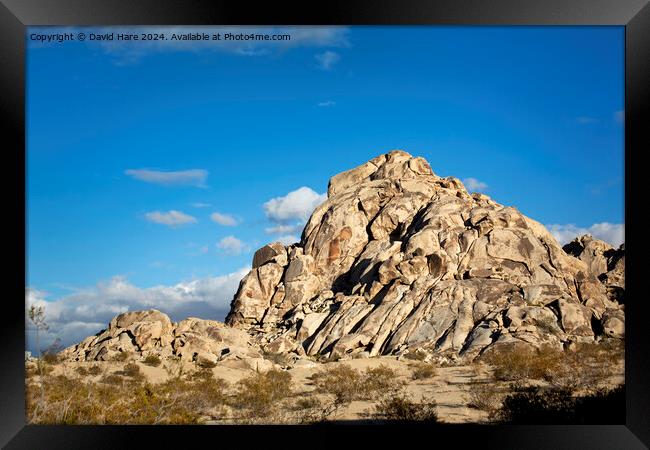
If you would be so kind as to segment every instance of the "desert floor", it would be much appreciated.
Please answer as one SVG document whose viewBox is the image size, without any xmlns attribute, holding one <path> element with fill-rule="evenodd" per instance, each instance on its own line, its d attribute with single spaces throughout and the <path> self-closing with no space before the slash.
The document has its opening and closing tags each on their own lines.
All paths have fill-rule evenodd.
<svg viewBox="0 0 650 450">
<path fill-rule="evenodd" d="M 510 383 L 494 381 L 491 367 L 483 364 L 436 367 L 434 377 L 420 380 L 412 380 L 412 372 L 416 361 L 399 360 L 395 357 L 385 356 L 380 357 L 332 362 L 324 364 L 304 360 L 298 365 L 287 370 L 292 375 L 292 389 L 295 396 L 305 396 L 315 389 L 309 378 L 312 374 L 335 365 L 344 364 L 360 371 L 383 364 L 395 370 L 400 380 L 406 382 L 406 390 L 417 401 L 424 399 L 436 401 L 439 421 L 449 423 L 479 423 L 488 421 L 488 413 L 470 406 L 470 388 L 479 385 L 487 390 L 507 392 Z M 94 377 L 87 375 L 87 381 L 99 381 L 102 375 L 121 370 L 124 366 L 124 362 L 66 362 L 55 365 L 53 375 L 64 374 L 70 377 L 78 376 L 75 371 L 79 366 L 89 366 L 99 365 L 103 373 Z M 254 373 L 251 369 L 234 365 L 229 367 L 220 364 L 211 369 L 216 377 L 223 379 L 232 385 Z M 373 407 L 374 401 L 353 401 L 335 416 L 332 420 L 355 420 L 367 418 L 366 412 Z M 163 366 L 151 367 L 136 361 L 148 381 L 155 384 L 167 380 L 171 375 Z M 613 387 L 624 382 L 624 368 L 618 364 L 612 371 L 607 383 Z M 194 363 L 186 363 L 184 371 L 196 370 Z M 211 421 L 207 423 L 218 424 L 220 421 Z"/>
</svg>

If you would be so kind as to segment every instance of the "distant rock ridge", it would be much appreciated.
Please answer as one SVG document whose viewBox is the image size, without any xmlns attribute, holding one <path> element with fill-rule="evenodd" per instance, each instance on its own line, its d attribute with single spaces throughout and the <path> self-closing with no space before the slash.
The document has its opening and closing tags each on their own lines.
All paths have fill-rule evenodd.
<svg viewBox="0 0 650 450">
<path fill-rule="evenodd" d="M 599 340 L 604 337 L 624 338 L 624 245 L 617 249 L 585 235 L 562 248 L 545 227 L 511 207 L 500 205 L 482 193 L 468 193 L 460 179 L 435 175 L 427 161 L 397 149 L 330 178 L 327 200 L 315 209 L 305 227 L 299 243 L 288 246 L 278 243 L 267 244 L 254 254 L 251 271 L 241 280 L 225 324 L 193 318 L 174 324 L 158 310 L 126 313 L 114 318 L 107 329 L 64 351 L 65 358 L 80 360 L 106 359 L 120 351 L 178 357 L 185 360 L 261 365 L 263 353 L 291 353 L 297 358 L 309 355 L 333 359 L 404 353 L 421 349 L 433 354 L 470 359 L 489 349 L 515 345 L 567 347 L 570 343 Z"/>
<path fill-rule="evenodd" d="M 259 342 L 279 350 L 338 358 L 363 352 L 369 356 L 398 353 L 416 347 L 473 356 L 489 347 L 515 343 L 563 345 L 573 341 L 593 340 L 601 336 L 624 337 L 624 308 L 598 278 L 597 271 L 611 264 L 568 255 L 544 226 L 511 207 L 500 205 L 482 193 L 469 193 L 458 178 L 436 176 L 425 159 L 397 150 L 377 157 L 362 165 L 330 178 L 327 200 L 316 208 L 304 229 L 300 243 L 286 247 L 276 242 L 255 252 L 252 269 L 242 280 L 225 323 L 248 330 Z M 625 274 L 620 270 L 605 277 Z"/>
</svg>

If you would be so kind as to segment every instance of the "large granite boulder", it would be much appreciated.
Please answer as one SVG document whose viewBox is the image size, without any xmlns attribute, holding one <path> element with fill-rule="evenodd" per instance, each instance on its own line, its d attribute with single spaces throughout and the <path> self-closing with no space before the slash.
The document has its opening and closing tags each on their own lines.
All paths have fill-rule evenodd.
<svg viewBox="0 0 650 450">
<path fill-rule="evenodd" d="M 400 353 L 415 347 L 473 357 L 493 345 L 516 342 L 537 346 L 544 344 L 561 346 L 572 341 L 596 340 L 602 335 L 621 337 L 625 318 L 618 296 L 608 296 L 608 284 L 600 280 L 624 276 L 620 260 L 608 260 L 603 246 L 577 258 L 565 252 L 544 226 L 520 213 L 517 209 L 501 205 L 484 194 L 468 192 L 458 178 L 436 176 L 424 159 L 396 150 L 330 178 L 327 200 L 315 209 L 303 231 L 300 243 L 285 247 L 275 243 L 257 250 L 251 272 L 242 280 L 225 323 L 249 331 L 256 341 L 268 345 L 281 338 L 272 348 L 287 349 L 296 347 L 310 355 L 324 355 L 336 358 L 363 352 L 372 355 Z"/>
</svg>

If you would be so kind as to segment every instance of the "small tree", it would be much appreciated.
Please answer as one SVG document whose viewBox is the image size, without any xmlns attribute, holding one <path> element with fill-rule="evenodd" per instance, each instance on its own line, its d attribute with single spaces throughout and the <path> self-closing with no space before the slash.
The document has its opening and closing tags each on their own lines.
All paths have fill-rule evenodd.
<svg viewBox="0 0 650 450">
<path fill-rule="evenodd" d="M 40 306 L 31 305 L 28 312 L 29 321 L 30 320 L 34 326 L 36 331 L 36 348 L 39 353 L 39 367 L 40 365 L 40 354 L 42 351 L 40 348 L 40 330 L 46 331 L 50 328 L 46 322 L 44 307 Z"/>
<path fill-rule="evenodd" d="M 44 395 L 45 397 L 43 378 L 43 366 L 41 354 L 42 352 L 40 348 L 40 330 L 46 331 L 50 328 L 46 322 L 44 307 L 40 306 L 31 305 L 28 311 L 28 317 L 29 319 L 35 327 L 36 331 L 36 348 L 39 353 L 37 361 L 37 366 L 40 378 L 41 378 L 41 405 L 43 405 L 45 401 Z"/>
</svg>

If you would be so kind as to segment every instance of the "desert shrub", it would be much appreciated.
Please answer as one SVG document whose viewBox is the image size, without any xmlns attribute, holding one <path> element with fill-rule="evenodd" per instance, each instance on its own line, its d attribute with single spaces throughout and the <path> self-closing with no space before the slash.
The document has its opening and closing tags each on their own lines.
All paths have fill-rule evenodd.
<svg viewBox="0 0 650 450">
<path fill-rule="evenodd" d="M 363 373 L 361 377 L 361 384 L 360 395 L 367 399 L 375 398 L 380 395 L 390 394 L 400 388 L 403 384 L 398 381 L 396 371 L 382 364 L 374 368 L 367 368 Z"/>
<path fill-rule="evenodd" d="M 41 357 L 38 359 L 41 360 L 47 364 L 54 365 L 58 364 L 61 360 L 59 354 L 63 349 L 61 342 L 58 337 L 49 347 L 41 351 Z"/>
<path fill-rule="evenodd" d="M 200 359 L 196 364 L 200 367 L 204 369 L 210 369 L 216 367 L 217 364 L 214 362 L 204 359 Z"/>
<path fill-rule="evenodd" d="M 317 392 L 329 394 L 333 396 L 337 404 L 347 404 L 363 395 L 361 388 L 362 375 L 357 371 L 351 368 L 350 366 L 341 364 L 315 373 L 310 377 L 315 383 Z"/>
<path fill-rule="evenodd" d="M 552 334 L 559 332 L 561 332 L 561 330 L 556 319 L 553 317 L 548 316 L 544 316 L 537 319 L 536 324 L 540 331 Z"/>
<path fill-rule="evenodd" d="M 49 424 L 188 424 L 197 423 L 202 416 L 223 415 L 226 383 L 219 379 L 203 377 L 192 382 L 173 380 L 155 385 L 137 382 L 125 383 L 120 375 L 110 374 L 101 381 L 114 381 L 114 382 L 89 383 L 80 378 L 70 379 L 62 375 L 45 377 L 41 387 L 27 385 L 26 393 L 27 415 L 30 423 Z"/>
<path fill-rule="evenodd" d="M 566 389 L 551 389 L 535 386 L 515 387 L 513 393 L 506 396 L 503 401 L 503 405 L 497 415 L 497 420 L 504 423 L 521 424 L 560 424 L 573 423 L 575 402 L 571 391 Z"/>
<path fill-rule="evenodd" d="M 29 363 L 25 365 L 25 372 L 26 378 L 30 378 L 39 374 L 39 364 Z"/>
<path fill-rule="evenodd" d="M 517 381 L 533 379 L 542 379 L 550 374 L 555 373 L 562 365 L 562 352 L 547 347 L 543 347 L 537 350 L 527 346 L 523 347 L 513 346 L 507 349 L 503 348 L 494 350 L 484 357 L 484 361 L 493 366 L 494 366 L 494 375 L 497 380 L 506 381 Z"/>
<path fill-rule="evenodd" d="M 362 373 L 347 365 L 341 364 L 313 374 L 311 378 L 315 383 L 318 392 L 332 395 L 336 404 L 341 405 L 347 404 L 354 400 L 363 400 L 372 399 L 382 395 L 386 395 L 399 389 L 404 384 L 398 381 L 396 372 L 383 364 L 374 368 L 368 368 Z"/>
<path fill-rule="evenodd" d="M 161 360 L 158 356 L 154 355 L 149 355 L 144 359 L 143 363 L 146 365 L 153 367 L 157 367 L 161 364 Z"/>
<path fill-rule="evenodd" d="M 100 374 L 102 372 L 101 368 L 97 365 L 92 365 L 88 370 L 88 374 L 95 376 Z"/>
<path fill-rule="evenodd" d="M 78 366 L 75 370 L 78 375 L 84 376 L 88 375 L 88 370 L 83 366 Z"/>
<path fill-rule="evenodd" d="M 611 390 L 601 390 L 582 396 L 577 396 L 569 389 L 531 387 L 517 388 L 513 394 L 509 395 L 504 399 L 503 406 L 499 412 L 498 417 L 500 421 L 515 424 L 620 424 L 625 423 L 625 387 L 623 385 Z"/>
<path fill-rule="evenodd" d="M 169 364 L 164 364 L 163 366 L 169 378 L 172 378 L 178 380 L 182 378 L 184 374 L 184 370 L 183 365 L 180 361 L 181 360 L 177 360 L 173 362 L 169 362 Z"/>
<path fill-rule="evenodd" d="M 137 364 L 133 363 L 127 363 L 121 371 L 116 372 L 115 374 L 120 375 L 131 378 L 131 379 L 136 381 L 140 381 L 144 379 L 144 375 L 142 373 L 140 368 Z"/>
<path fill-rule="evenodd" d="M 115 374 L 110 374 L 103 376 L 100 380 L 100 382 L 105 384 L 112 385 L 123 385 L 124 383 L 124 379 L 120 374 L 114 373 Z"/>
<path fill-rule="evenodd" d="M 126 361 L 129 357 L 129 353 L 127 352 L 118 352 L 112 357 L 113 361 L 122 362 Z"/>
<path fill-rule="evenodd" d="M 279 402 L 287 397 L 291 394 L 291 375 L 287 372 L 273 369 L 266 372 L 257 372 L 251 376 L 239 381 L 237 387 L 237 391 L 233 399 L 232 404 L 235 408 L 243 409 L 245 413 L 245 418 L 251 420 L 262 420 L 268 418 L 278 411 L 279 406 Z"/>
<path fill-rule="evenodd" d="M 327 405 L 322 402 L 316 397 L 300 397 L 290 408 L 293 413 L 294 419 L 293 421 L 302 424 L 311 424 L 323 421 L 329 416 Z"/>
<path fill-rule="evenodd" d="M 264 359 L 268 360 L 283 367 L 289 366 L 293 362 L 292 357 L 285 353 L 278 353 L 263 351 L 262 355 Z"/>
<path fill-rule="evenodd" d="M 41 358 L 43 362 L 47 364 L 54 365 L 58 364 L 60 361 L 59 355 L 57 353 L 50 351 L 46 351 L 42 354 Z"/>
<path fill-rule="evenodd" d="M 468 406 L 474 408 L 486 411 L 489 413 L 494 413 L 501 407 L 501 396 L 493 387 L 480 384 L 475 384 L 469 387 L 469 399 Z"/>
<path fill-rule="evenodd" d="M 402 392 L 385 397 L 376 404 L 373 411 L 371 412 L 371 416 L 376 419 L 383 420 L 406 422 L 418 421 L 419 422 L 437 422 L 437 413 L 435 400 L 425 400 L 424 398 L 419 402 L 414 402 L 408 394 Z"/>
<path fill-rule="evenodd" d="M 612 364 L 623 360 L 622 344 L 610 340 L 603 343 L 575 343 L 572 349 L 562 350 L 547 346 L 535 350 L 529 347 L 519 348 L 513 347 L 506 349 L 502 348 L 494 350 L 483 356 L 482 360 L 494 367 L 494 377 L 498 380 L 520 382 L 526 380 L 544 380 L 559 389 L 567 389 L 572 390 L 580 388 L 594 391 L 612 372 Z"/>
<path fill-rule="evenodd" d="M 411 366 L 413 367 L 412 374 L 412 380 L 419 380 L 432 378 L 436 375 L 436 371 L 435 367 L 430 364 L 422 363 Z"/>
<path fill-rule="evenodd" d="M 404 358 L 411 360 L 422 361 L 427 358 L 427 353 L 418 349 L 418 350 L 413 351 L 409 351 L 409 352 L 404 354 Z"/>
</svg>

